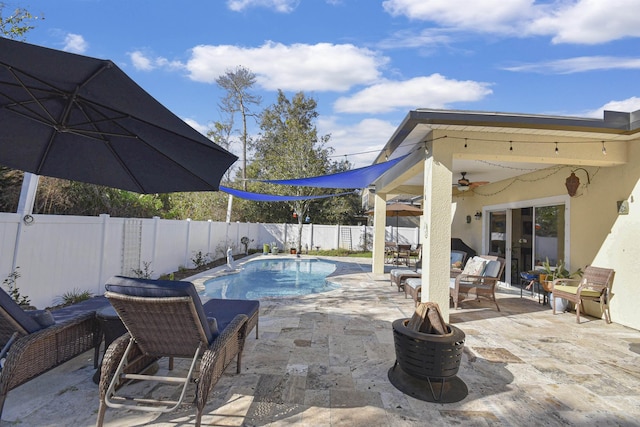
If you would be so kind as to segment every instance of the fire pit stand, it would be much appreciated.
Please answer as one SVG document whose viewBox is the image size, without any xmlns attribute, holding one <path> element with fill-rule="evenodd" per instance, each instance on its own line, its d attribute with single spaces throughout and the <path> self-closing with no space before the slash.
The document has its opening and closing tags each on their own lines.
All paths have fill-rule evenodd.
<svg viewBox="0 0 640 427">
<path fill-rule="evenodd" d="M 465 335 L 463 331 L 453 325 L 446 325 L 448 333 L 442 335 L 418 332 L 407 327 L 408 319 L 398 319 L 392 323 L 396 355 L 396 361 L 388 373 L 388 377 L 392 384 L 401 391 L 418 399 L 431 402 L 446 403 L 458 402 L 468 395 L 467 385 L 457 376 L 464 347 Z"/>
</svg>

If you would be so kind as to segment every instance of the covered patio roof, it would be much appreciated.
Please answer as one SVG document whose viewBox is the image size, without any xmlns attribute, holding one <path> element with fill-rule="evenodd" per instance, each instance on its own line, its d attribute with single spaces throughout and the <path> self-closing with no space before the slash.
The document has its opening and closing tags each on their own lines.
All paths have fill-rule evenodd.
<svg viewBox="0 0 640 427">
<path fill-rule="evenodd" d="M 446 110 L 419 109 L 410 111 L 373 163 L 378 163 L 414 152 L 410 158 L 400 163 L 376 182 L 376 191 L 384 193 L 389 199 L 399 194 L 422 195 L 424 178 L 422 167 L 417 167 L 425 159 L 424 149 L 422 155 L 414 153 L 418 147 L 424 147 L 427 142 L 436 140 L 454 146 L 452 172 L 452 184 L 456 184 L 463 171 L 471 181 L 497 182 L 536 170 L 560 164 L 583 165 L 604 167 L 618 165 L 626 162 L 626 141 L 637 137 L 640 127 L 640 111 L 629 113 L 605 111 L 603 119 L 524 114 Z M 606 150 L 606 156 L 602 155 L 603 146 Z M 487 150 L 488 145 L 494 150 Z"/>
</svg>

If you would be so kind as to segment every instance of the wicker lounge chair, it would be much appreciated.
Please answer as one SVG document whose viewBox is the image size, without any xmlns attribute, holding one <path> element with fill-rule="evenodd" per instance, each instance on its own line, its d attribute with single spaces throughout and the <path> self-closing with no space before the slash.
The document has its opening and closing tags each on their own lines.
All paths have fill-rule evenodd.
<svg viewBox="0 0 640 427">
<path fill-rule="evenodd" d="M 395 268 L 390 271 L 390 276 L 391 286 L 396 285 L 399 292 L 403 290 L 404 284 L 407 278 L 417 278 L 421 277 L 421 266 L 422 262 L 421 255 L 421 245 L 418 245 L 418 259 L 415 264 L 415 269 L 407 268 Z"/>
<path fill-rule="evenodd" d="M 450 289 L 450 296 L 456 309 L 458 308 L 459 303 L 463 301 L 462 296 L 471 294 L 475 295 L 475 299 L 485 298 L 495 303 L 498 312 L 500 309 L 495 296 L 495 290 L 504 270 L 505 263 L 505 259 L 499 257 L 487 255 L 480 255 L 470 259 L 465 266 L 465 268 L 459 275 L 451 278 Z"/>
<path fill-rule="evenodd" d="M 233 360 L 237 358 L 237 374 L 241 369 L 241 355 L 247 332 L 247 316 L 239 313 L 223 330 L 218 330 L 216 320 L 208 317 L 192 283 L 181 281 L 167 281 L 129 278 L 117 276 L 108 281 L 105 294 L 118 313 L 129 332 L 118 339 L 108 348 L 103 360 L 99 389 L 100 393 L 100 403 L 97 425 L 102 426 L 107 407 L 122 408 L 152 412 L 169 412 L 180 406 L 184 399 L 187 387 L 192 381 L 196 383 L 194 403 L 198 409 L 194 425 L 199 426 L 204 408 L 210 391 Z M 166 383 L 181 384 L 181 394 L 177 400 L 158 400 L 125 396 L 127 380 L 152 381 Z M 150 375 L 134 373 L 138 369 L 129 369 L 128 363 L 138 363 L 139 356 L 150 360 L 169 356 L 169 370 L 173 368 L 173 357 L 192 359 L 187 377 Z"/>
<path fill-rule="evenodd" d="M 420 301 L 421 295 L 421 270 L 414 271 L 407 269 L 393 269 L 390 273 L 392 284 L 396 284 L 398 287 L 398 291 L 405 290 L 405 298 L 411 295 L 417 305 Z M 461 271 L 460 266 L 464 265 L 467 256 L 466 252 L 455 250 L 451 250 L 450 263 L 451 267 L 450 272 L 450 277 L 456 277 Z"/>
<path fill-rule="evenodd" d="M 6 349 L 6 359 L 0 374 L 0 416 L 9 391 L 51 369 L 93 348 L 95 352 L 94 365 L 97 360 L 97 354 L 101 338 L 95 315 L 96 310 L 109 305 L 108 300 L 102 296 L 92 298 L 83 302 L 52 311 L 50 316 L 42 310 L 30 312 L 23 311 L 4 290 L 0 290 L 0 348 Z M 41 321 L 46 318 L 48 322 Z"/>
</svg>

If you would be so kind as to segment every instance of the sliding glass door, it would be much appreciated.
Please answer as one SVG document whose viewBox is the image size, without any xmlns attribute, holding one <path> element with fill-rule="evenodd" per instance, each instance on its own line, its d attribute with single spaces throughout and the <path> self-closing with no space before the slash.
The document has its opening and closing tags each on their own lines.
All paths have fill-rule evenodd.
<svg viewBox="0 0 640 427">
<path fill-rule="evenodd" d="M 489 219 L 484 225 L 485 232 L 483 242 L 484 252 L 493 255 L 504 257 L 506 261 L 504 281 L 511 283 L 519 283 L 520 272 L 531 271 L 548 259 L 551 265 L 555 265 L 560 259 L 568 263 L 566 247 L 568 239 L 567 230 L 568 230 L 565 199 L 555 198 L 514 204 L 504 207 L 486 207 L 484 217 Z"/>
<path fill-rule="evenodd" d="M 565 225 L 565 212 L 564 205 L 536 207 L 535 212 L 534 246 L 535 250 L 535 265 L 540 265 L 548 259 L 550 265 L 555 265 L 561 260 L 565 260 L 565 241 L 564 237 Z"/>
</svg>

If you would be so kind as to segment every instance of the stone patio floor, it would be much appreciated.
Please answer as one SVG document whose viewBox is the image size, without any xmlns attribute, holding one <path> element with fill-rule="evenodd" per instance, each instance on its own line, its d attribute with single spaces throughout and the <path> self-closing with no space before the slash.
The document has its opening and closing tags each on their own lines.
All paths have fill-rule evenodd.
<svg viewBox="0 0 640 427">
<path fill-rule="evenodd" d="M 465 349 L 458 376 L 468 386 L 468 395 L 461 402 L 444 404 L 424 402 L 403 394 L 390 383 L 387 375 L 395 360 L 391 321 L 412 316 L 414 304 L 389 283 L 388 276 L 372 277 L 369 259 L 335 258 L 339 266 L 332 280 L 343 285 L 340 289 L 322 294 L 294 298 L 261 300 L 258 340 L 253 333 L 246 341 L 241 375 L 235 374 L 235 361 L 212 391 L 203 418 L 204 426 L 450 426 L 511 426 L 528 425 L 551 426 L 640 426 L 640 331 L 588 317 L 577 325 L 574 312 L 553 315 L 549 307 L 539 303 L 537 296 L 520 297 L 520 290 L 502 289 L 499 293 L 500 313 L 490 302 L 464 302 L 460 310 L 452 311 L 450 321 L 466 333 Z M 97 387 L 93 382 L 93 353 L 87 353 L 11 391 L 8 396 L 0 425 L 49 426 L 95 426 L 98 403 Z M 107 409 L 105 426 L 188 426 L 194 424 L 195 407 L 187 405 L 175 412 L 164 414 Z M 143 392 L 153 395 L 166 394 L 165 386 L 140 386 Z M 160 371 L 166 370 L 166 361 L 161 360 Z"/>
</svg>

